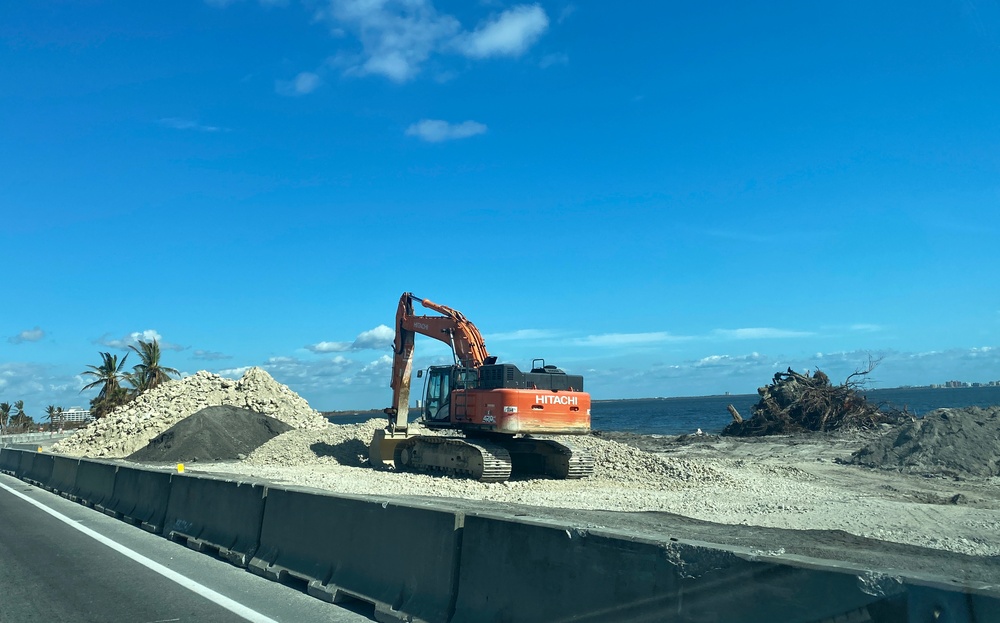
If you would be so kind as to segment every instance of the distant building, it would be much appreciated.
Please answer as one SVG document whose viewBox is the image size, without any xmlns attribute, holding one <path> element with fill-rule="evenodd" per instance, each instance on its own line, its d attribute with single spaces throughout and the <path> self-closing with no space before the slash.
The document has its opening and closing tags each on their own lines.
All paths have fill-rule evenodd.
<svg viewBox="0 0 1000 623">
<path fill-rule="evenodd" d="M 60 415 L 61 421 L 66 422 L 75 422 L 79 423 L 91 421 L 94 419 L 89 410 L 85 410 L 78 407 L 74 407 L 70 409 L 62 411 Z"/>
</svg>

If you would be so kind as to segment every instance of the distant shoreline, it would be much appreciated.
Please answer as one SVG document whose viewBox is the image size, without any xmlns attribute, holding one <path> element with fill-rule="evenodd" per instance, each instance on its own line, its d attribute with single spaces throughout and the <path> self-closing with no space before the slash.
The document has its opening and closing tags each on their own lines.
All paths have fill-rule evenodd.
<svg viewBox="0 0 1000 623">
<path fill-rule="evenodd" d="M 320 414 L 324 417 L 356 417 L 365 415 L 380 416 L 384 416 L 384 413 L 380 410 L 345 410 L 341 411 L 321 411 Z"/>
<path fill-rule="evenodd" d="M 954 389 L 995 389 L 1000 388 L 1000 384 L 995 385 L 983 384 L 971 384 L 959 386 L 948 386 L 935 384 L 918 386 L 906 385 L 893 387 L 859 388 L 860 393 L 903 390 L 912 391 L 936 391 Z M 673 396 L 667 397 L 659 396 L 635 398 L 592 399 L 592 403 L 624 402 L 633 401 L 665 400 L 711 398 L 738 398 L 757 395 L 756 392 L 740 394 L 729 394 L 731 393 L 687 396 Z"/>
<path fill-rule="evenodd" d="M 675 396 L 665 397 L 661 396 L 634 398 L 592 399 L 592 404 L 604 403 L 661 400 L 684 400 L 702 398 L 726 398 L 739 399 L 753 396 L 757 396 L 756 392 L 741 394 L 715 394 L 691 396 Z M 900 390 L 915 391 L 936 391 L 952 389 L 1000 389 L 1000 385 L 991 385 L 985 384 L 971 385 L 949 387 L 942 385 L 934 385 L 912 386 L 907 385 L 894 387 L 864 388 L 858 389 L 862 393 Z M 357 417 L 367 415 L 374 417 L 384 417 L 384 412 L 378 408 L 369 410 L 346 410 L 324 411 L 319 412 L 325 417 Z"/>
</svg>

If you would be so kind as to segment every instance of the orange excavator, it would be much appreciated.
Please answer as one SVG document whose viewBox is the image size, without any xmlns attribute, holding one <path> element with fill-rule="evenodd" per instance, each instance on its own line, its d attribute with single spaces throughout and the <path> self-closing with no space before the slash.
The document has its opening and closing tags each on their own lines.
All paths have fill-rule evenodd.
<svg viewBox="0 0 1000 623">
<path fill-rule="evenodd" d="M 376 431 L 369 448 L 369 462 L 374 466 L 394 466 L 397 470 L 426 471 L 473 478 L 485 482 L 503 482 L 513 475 L 538 475 L 564 479 L 584 478 L 593 472 L 594 459 L 588 452 L 560 436 L 590 434 L 590 396 L 583 391 L 583 376 L 569 374 L 536 358 L 529 373 L 512 364 L 500 364 L 487 351 L 480 331 L 460 312 L 404 292 L 401 296 L 397 310 L 391 385 L 393 397 L 392 406 L 386 409 L 388 427 Z M 430 367 L 427 371 L 425 396 L 420 406 L 422 427 L 430 429 L 427 434 L 411 434 L 409 422 L 409 403 L 415 335 L 420 334 L 445 342 L 452 348 L 454 364 Z M 414 302 L 440 315 L 415 315 Z"/>
</svg>

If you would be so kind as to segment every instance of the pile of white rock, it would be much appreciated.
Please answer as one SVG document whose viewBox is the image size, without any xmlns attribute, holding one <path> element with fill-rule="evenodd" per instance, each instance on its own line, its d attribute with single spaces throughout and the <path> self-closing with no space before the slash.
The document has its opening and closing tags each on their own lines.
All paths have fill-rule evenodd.
<svg viewBox="0 0 1000 623">
<path fill-rule="evenodd" d="M 123 458 L 146 446 L 148 442 L 180 421 L 206 407 L 226 405 L 247 409 L 275 418 L 295 428 L 319 430 L 327 426 L 327 420 L 291 389 L 277 382 L 265 370 L 255 367 L 247 370 L 239 380 L 233 380 L 203 370 L 182 380 L 170 381 L 146 392 L 70 437 L 53 446 L 52 451 L 73 456 Z"/>
</svg>

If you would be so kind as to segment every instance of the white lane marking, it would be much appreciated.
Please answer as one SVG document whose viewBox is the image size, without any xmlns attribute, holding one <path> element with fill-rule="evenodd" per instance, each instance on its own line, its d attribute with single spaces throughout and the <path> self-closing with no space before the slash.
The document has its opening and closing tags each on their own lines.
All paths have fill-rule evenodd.
<svg viewBox="0 0 1000 623">
<path fill-rule="evenodd" d="M 78 523 L 70 518 L 23 494 L 0 482 L 0 488 L 29 503 L 75 529 L 187 589 L 206 598 L 220 606 L 253 623 L 278 623 L 278 622 L 174 571 Z"/>
</svg>

